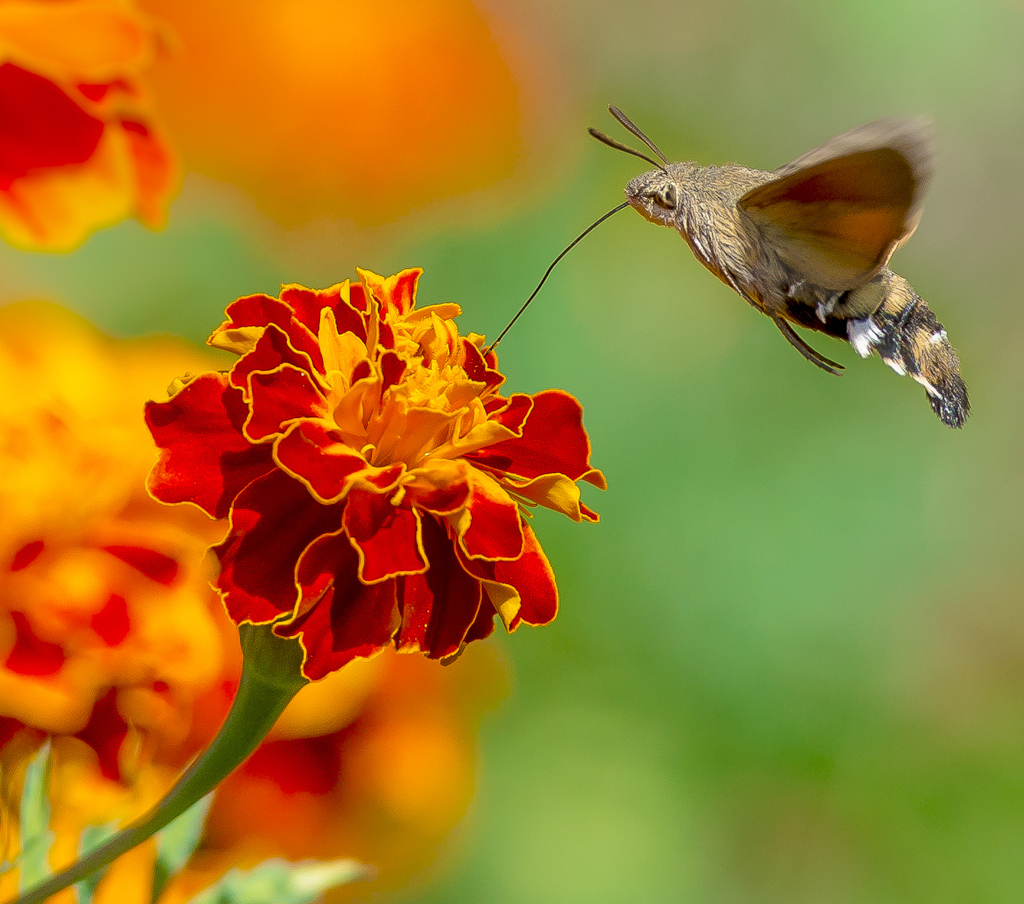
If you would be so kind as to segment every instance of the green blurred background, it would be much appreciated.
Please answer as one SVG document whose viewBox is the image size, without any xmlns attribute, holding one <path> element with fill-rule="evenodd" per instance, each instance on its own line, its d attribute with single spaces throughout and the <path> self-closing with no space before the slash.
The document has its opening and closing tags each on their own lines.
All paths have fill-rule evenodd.
<svg viewBox="0 0 1024 904">
<path fill-rule="evenodd" d="M 483 726 L 478 798 L 434 870 L 404 904 L 670 902 L 866 904 L 1024 900 L 1024 623 L 1021 533 L 1024 522 L 1023 337 L 1019 271 L 1024 203 L 1024 4 L 1007 0 L 926 3 L 921 0 L 813 0 L 595 3 L 493 0 L 476 6 L 520 90 L 511 170 L 494 184 L 388 215 L 405 190 L 400 168 L 376 187 L 376 216 L 340 209 L 284 224 L 227 180 L 190 173 L 162 233 L 125 223 L 96 235 L 71 255 L 51 256 L 0 249 L 0 301 L 40 296 L 65 303 L 116 336 L 171 332 L 202 341 L 234 297 L 294 282 L 328 286 L 364 266 L 383 274 L 423 265 L 419 303 L 459 302 L 462 328 L 496 335 L 558 251 L 587 224 L 622 199 L 621 189 L 644 165 L 587 138 L 588 124 L 621 136 L 604 107 L 620 105 L 672 158 L 775 168 L 848 127 L 880 116 L 928 113 L 935 121 L 939 160 L 922 225 L 892 264 L 929 302 L 960 352 L 975 411 L 962 433 L 941 426 L 916 384 L 824 337 L 815 346 L 849 367 L 838 380 L 803 362 L 769 323 L 699 266 L 678 236 L 624 211 L 566 258 L 501 348 L 502 367 L 517 392 L 561 386 L 579 397 L 609 491 L 586 496 L 603 521 L 583 528 L 542 511 L 535 524 L 558 575 L 563 607 L 555 624 L 498 641 L 510 662 L 511 694 Z"/>
</svg>

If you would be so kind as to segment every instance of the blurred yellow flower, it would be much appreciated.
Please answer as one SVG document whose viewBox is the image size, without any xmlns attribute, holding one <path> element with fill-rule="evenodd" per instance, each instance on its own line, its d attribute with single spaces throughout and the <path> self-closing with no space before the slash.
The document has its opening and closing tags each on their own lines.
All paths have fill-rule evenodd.
<svg viewBox="0 0 1024 904">
<path fill-rule="evenodd" d="M 215 595 L 204 588 L 203 549 L 218 532 L 199 512 L 183 510 L 172 516 L 146 496 L 142 480 L 152 457 L 141 415 L 142 400 L 163 383 L 167 367 L 209 367 L 211 358 L 172 341 L 115 344 L 59 308 L 41 305 L 16 305 L 0 309 L 0 374 L 6 386 L 19 388 L 0 398 L 0 503 L 5 511 L 0 538 L 0 716 L 58 735 L 82 735 L 94 740 L 104 774 L 116 779 L 122 775 L 121 746 L 111 739 L 129 730 L 179 741 L 189 729 L 193 700 L 218 680 L 225 667 L 225 629 Z"/>
<path fill-rule="evenodd" d="M 58 3 L 41 0 L 0 0 L 0 237 L 13 245 L 34 250 L 61 251 L 75 247 L 96 229 L 133 215 L 151 227 L 162 225 L 169 196 L 175 181 L 174 162 L 139 81 L 139 74 L 151 63 L 156 39 L 149 22 L 122 0 L 70 0 Z"/>
</svg>

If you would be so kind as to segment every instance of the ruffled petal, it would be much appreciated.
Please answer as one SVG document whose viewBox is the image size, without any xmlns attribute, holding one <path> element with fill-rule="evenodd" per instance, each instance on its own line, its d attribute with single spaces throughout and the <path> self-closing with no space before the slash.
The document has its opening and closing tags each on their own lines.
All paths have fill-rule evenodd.
<svg viewBox="0 0 1024 904">
<path fill-rule="evenodd" d="M 230 374 L 231 384 L 248 394 L 250 376 L 256 372 L 271 372 L 285 364 L 296 367 L 314 377 L 315 373 L 322 372 L 322 354 L 318 351 L 314 354 L 295 347 L 294 336 L 305 332 L 303 328 L 293 329 L 292 335 L 276 325 L 270 324 L 257 336 L 252 336 L 248 331 L 254 328 L 247 328 L 240 332 L 241 337 L 238 341 L 238 348 L 244 347 L 245 343 L 251 340 L 251 347 L 242 353 L 242 357 L 232 368 Z"/>
<path fill-rule="evenodd" d="M 398 578 L 398 596 L 402 619 L 396 643 L 401 651 L 422 652 L 435 659 L 447 657 L 458 652 L 467 634 L 477 618 L 483 598 L 481 583 L 468 573 L 454 553 L 452 542 L 442 524 L 428 515 L 422 522 L 422 539 L 429 566 L 425 573 Z"/>
<path fill-rule="evenodd" d="M 227 375 L 207 372 L 192 380 L 167 402 L 148 402 L 145 408 L 146 421 L 160 451 L 160 458 L 148 477 L 147 486 L 154 497 L 165 503 L 192 502 L 214 518 L 226 517 L 232 499 L 253 480 L 270 472 L 274 468 L 269 447 L 255 446 L 248 442 L 242 432 L 242 425 L 248 413 L 239 391 L 227 385 Z"/>
<path fill-rule="evenodd" d="M 318 290 L 310 289 L 297 284 L 283 285 L 280 297 L 282 302 L 288 306 L 295 320 L 312 336 L 318 336 L 322 311 L 326 308 L 333 308 L 338 305 L 345 284 L 337 284 L 326 289 Z"/>
<path fill-rule="evenodd" d="M 284 301 L 261 293 L 239 298 L 226 308 L 226 319 L 209 338 L 208 344 L 242 355 L 253 351 L 258 341 L 270 327 L 276 327 L 286 339 L 286 343 L 297 353 L 305 353 L 316 369 L 322 369 L 323 363 L 315 329 L 307 327 L 296 319 L 292 308 Z M 246 374 L 241 374 L 236 385 L 244 387 Z M 253 366 L 247 370 L 273 368 Z"/>
<path fill-rule="evenodd" d="M 294 423 L 276 443 L 274 449 L 274 461 L 285 471 L 305 484 L 311 494 L 321 503 L 330 504 L 341 501 L 353 482 L 352 478 L 359 473 L 373 476 L 383 471 L 390 473 L 392 469 L 380 469 L 369 466 L 363 455 L 344 442 L 341 432 L 320 420 L 306 420 Z"/>
<path fill-rule="evenodd" d="M 491 634 L 497 613 L 510 631 L 521 623 L 544 624 L 556 616 L 558 597 L 550 565 L 524 518 L 523 505 L 542 504 L 581 522 L 597 518 L 580 500 L 579 479 L 603 486 L 603 474 L 589 466 L 590 448 L 578 402 L 563 391 L 502 397 L 495 392 L 502 379 L 493 353 L 483 354 L 483 336 L 461 336 L 453 321 L 460 309 L 450 303 L 415 309 L 418 269 L 385 278 L 359 270 L 360 283 L 341 283 L 324 291 L 286 285 L 279 300 L 253 295 L 232 307 L 220 338 L 241 355 L 233 370 L 233 438 L 271 451 L 272 469 L 241 487 L 231 508 L 231 533 L 216 549 L 222 568 L 218 583 L 233 621 L 275 622 L 281 636 L 299 636 L 307 653 L 304 674 L 317 678 L 357 657 L 373 655 L 389 643 L 439 659 L 456 656 L 467 643 Z M 308 336 L 319 344 L 317 356 L 303 349 Z"/>
<path fill-rule="evenodd" d="M 419 514 L 413 510 L 395 505 L 387 495 L 362 491 L 351 493 L 348 497 L 343 518 L 343 526 L 359 553 L 359 579 L 370 585 L 400 575 L 421 573 L 428 567 L 421 544 Z"/>
<path fill-rule="evenodd" d="M 272 372 L 254 372 L 249 379 L 250 414 L 243 428 L 249 440 L 256 443 L 276 437 L 283 433 L 289 423 L 301 418 L 319 418 L 329 415 L 326 400 L 307 372 L 289 364 L 284 364 Z"/>
<path fill-rule="evenodd" d="M 507 476 L 504 482 L 516 495 L 563 514 L 578 523 L 582 521 L 595 522 L 599 521 L 599 516 L 581 502 L 580 488 L 576 482 L 563 474 L 546 474 L 533 480 L 521 481 Z"/>
<path fill-rule="evenodd" d="M 409 481 L 403 486 L 413 505 L 438 515 L 447 515 L 456 513 L 466 505 L 470 491 L 470 468 L 464 460 L 439 459 L 427 460 L 424 465 L 409 472 Z"/>
<path fill-rule="evenodd" d="M 555 618 L 558 608 L 558 593 L 553 570 L 530 525 L 524 525 L 524 550 L 522 556 L 514 562 L 477 560 L 462 560 L 466 570 L 483 582 L 486 592 L 508 631 L 513 631 L 523 622 L 532 625 L 545 625 Z"/>
<path fill-rule="evenodd" d="M 582 408 L 575 398 L 561 390 L 549 390 L 533 396 L 533 407 L 522 426 L 522 436 L 467 453 L 466 457 L 475 463 L 492 470 L 529 478 L 555 473 L 564 474 L 573 480 L 584 480 L 602 489 L 607 488 L 603 473 L 589 465 L 591 449 L 589 439 L 582 425 Z"/>
<path fill-rule="evenodd" d="M 216 582 L 230 616 L 235 623 L 263 624 L 294 611 L 299 602 L 296 567 L 305 549 L 319 537 L 339 529 L 342 507 L 321 505 L 313 500 L 302 485 L 280 471 L 274 470 L 250 484 L 238 494 L 231 508 L 229 532 L 225 540 L 213 548 L 220 562 L 221 570 Z"/>
<path fill-rule="evenodd" d="M 494 479 L 480 471 L 468 469 L 470 493 L 465 506 L 454 520 L 461 548 L 469 558 L 514 560 L 519 558 L 523 551 L 524 538 L 522 520 L 518 506 Z"/>
<path fill-rule="evenodd" d="M 366 586 L 358 578 L 358 557 L 345 535 L 340 531 L 322 536 L 307 548 L 300 561 L 297 574 L 304 602 L 297 617 L 274 629 L 281 637 L 298 637 L 306 654 L 302 673 L 314 682 L 355 659 L 372 656 L 389 645 L 400 621 L 394 580 Z"/>
<path fill-rule="evenodd" d="M 163 225 L 167 202 L 177 182 L 175 161 L 137 77 L 152 59 L 157 35 L 149 23 L 125 4 L 104 2 L 44 3 L 0 3 L 0 234 L 7 242 L 30 250 L 67 251 L 81 243 L 90 232 L 134 215 L 149 226 Z"/>
<path fill-rule="evenodd" d="M 391 318 L 406 316 L 414 307 L 417 282 L 423 271 L 419 268 L 404 270 L 395 275 L 385 278 L 366 270 L 358 269 L 362 283 L 378 301 L 383 316 Z"/>
</svg>

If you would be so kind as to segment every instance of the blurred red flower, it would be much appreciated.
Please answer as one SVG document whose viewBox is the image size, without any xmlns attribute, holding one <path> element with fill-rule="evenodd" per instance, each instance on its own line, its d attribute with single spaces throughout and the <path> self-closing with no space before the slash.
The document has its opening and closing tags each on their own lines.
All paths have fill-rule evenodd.
<svg viewBox="0 0 1024 904">
<path fill-rule="evenodd" d="M 161 226 L 175 178 L 175 165 L 138 78 L 154 56 L 155 35 L 147 20 L 121 0 L 70 0 L 58 3 L 39 0 L 3 0 L 0 4 L 0 238 L 25 249 L 60 251 L 75 247 L 94 230 L 133 215 L 151 227 Z"/>
<path fill-rule="evenodd" d="M 278 635 L 300 638 L 305 654 L 303 672 L 311 681 L 389 646 L 441 659 L 490 634 L 497 613 L 507 629 L 550 622 L 557 610 L 557 591 L 550 565 L 524 515 L 524 506 L 543 505 L 579 521 L 596 521 L 598 516 L 580 501 L 579 480 L 604 488 L 603 474 L 589 465 L 590 447 L 578 401 L 561 391 L 501 396 L 502 377 L 479 335 L 460 336 L 453 320 L 461 311 L 454 303 L 415 308 L 418 270 L 407 270 L 387 279 L 359 270 L 360 280 L 317 291 L 288 285 L 277 298 L 257 294 L 236 300 L 208 342 L 241 356 L 229 371 L 204 373 L 190 380 L 166 402 L 147 404 L 147 421 L 162 454 L 150 477 L 150 491 L 163 502 L 193 502 L 214 518 L 231 517 L 228 536 L 214 548 L 222 566 L 216 584 L 235 623 L 275 624 Z"/>
</svg>

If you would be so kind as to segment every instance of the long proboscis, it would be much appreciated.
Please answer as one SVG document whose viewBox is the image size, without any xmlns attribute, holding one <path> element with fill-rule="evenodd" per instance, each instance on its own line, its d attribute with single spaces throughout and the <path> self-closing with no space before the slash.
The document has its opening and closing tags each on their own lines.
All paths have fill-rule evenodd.
<svg viewBox="0 0 1024 904">
<path fill-rule="evenodd" d="M 628 202 L 624 202 L 604 214 L 591 224 L 556 256 L 543 275 L 536 287 L 518 311 L 494 341 L 482 352 L 485 357 L 493 351 L 535 298 L 555 267 L 569 251 L 599 225 L 616 213 L 629 206 Z"/>
</svg>

